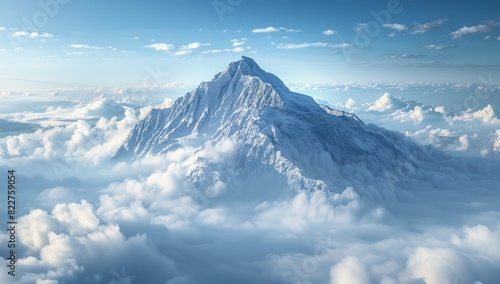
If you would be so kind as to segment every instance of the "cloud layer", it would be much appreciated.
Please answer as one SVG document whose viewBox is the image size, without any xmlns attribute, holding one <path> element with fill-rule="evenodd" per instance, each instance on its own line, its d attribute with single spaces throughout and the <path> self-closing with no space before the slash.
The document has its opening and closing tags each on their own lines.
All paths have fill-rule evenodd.
<svg viewBox="0 0 500 284">
<path fill-rule="evenodd" d="M 256 174 L 244 183 L 238 177 L 237 151 L 242 144 L 229 141 L 209 142 L 193 145 L 184 144 L 163 155 L 146 157 L 131 163 L 112 160 L 112 156 L 132 127 L 155 104 L 136 106 L 128 100 L 100 96 L 86 102 L 48 108 L 41 112 L 4 114 L 5 118 L 40 123 L 40 129 L 0 139 L 0 168 L 16 167 L 25 190 L 19 193 L 25 205 L 19 214 L 18 277 L 7 278 L 5 259 L 1 258 L 0 281 L 7 283 L 382 283 L 491 283 L 496 281 L 500 260 L 500 215 L 496 185 L 500 180 L 500 163 L 494 159 L 457 157 L 415 166 L 401 165 L 406 177 L 376 176 L 364 167 L 353 163 L 339 170 L 338 185 L 347 184 L 338 193 L 293 191 L 276 182 L 274 177 L 259 184 Z M 458 130 L 468 124 L 477 131 L 479 127 L 499 128 L 494 106 L 460 111 L 443 106 L 431 106 L 398 98 L 387 93 L 369 104 L 353 98 L 341 104 L 345 108 L 389 124 L 394 120 L 418 127 L 406 135 L 417 138 L 435 136 L 456 137 L 456 141 L 438 140 L 454 152 L 469 151 L 479 141 L 474 136 Z M 205 163 L 210 165 L 210 187 L 203 190 L 187 175 Z M 500 153 L 500 133 L 496 129 L 491 137 L 490 154 Z M 161 107 L 169 107 L 171 100 L 165 100 Z M 0 248 L 1 256 L 6 255 L 6 247 Z M 8 236 L 2 232 L 0 240 L 5 241 Z"/>
</svg>

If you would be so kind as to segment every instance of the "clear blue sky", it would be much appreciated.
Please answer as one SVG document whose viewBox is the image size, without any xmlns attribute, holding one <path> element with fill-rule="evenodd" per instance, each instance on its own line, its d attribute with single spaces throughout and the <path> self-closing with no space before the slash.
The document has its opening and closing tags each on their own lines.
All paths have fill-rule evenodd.
<svg viewBox="0 0 500 284">
<path fill-rule="evenodd" d="M 380 82 L 477 82 L 479 75 L 491 73 L 498 78 L 500 74 L 500 1 L 454 1 L 400 0 L 376 1 L 342 0 L 337 1 L 185 0 L 124 1 L 120 0 L 62 0 L 16 1 L 0 0 L 0 89 L 83 87 L 130 87 L 159 82 L 196 84 L 203 80 L 209 80 L 214 73 L 222 70 L 230 62 L 244 55 L 252 57 L 265 69 L 274 73 L 289 83 Z M 390 17 L 377 20 L 373 13 Z"/>
</svg>

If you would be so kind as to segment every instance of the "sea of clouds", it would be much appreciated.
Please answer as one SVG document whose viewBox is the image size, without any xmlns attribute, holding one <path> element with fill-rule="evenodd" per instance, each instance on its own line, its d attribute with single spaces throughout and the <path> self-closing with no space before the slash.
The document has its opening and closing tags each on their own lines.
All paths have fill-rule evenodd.
<svg viewBox="0 0 500 284">
<path fill-rule="evenodd" d="M 498 189 L 500 178 L 500 130 L 496 103 L 486 100 L 476 108 L 459 108 L 452 105 L 424 103 L 389 94 L 393 89 L 379 91 L 377 96 L 366 102 L 354 97 L 340 100 L 330 97 L 321 97 L 329 104 L 355 113 L 366 122 L 401 131 L 421 144 L 430 144 L 451 154 L 450 158 L 403 169 L 407 176 L 389 180 L 374 176 L 364 168 L 351 165 L 342 172 L 351 184 L 339 193 L 315 192 L 295 192 L 276 187 L 271 183 L 264 188 L 242 187 L 248 192 L 278 191 L 262 198 L 226 199 L 232 189 L 229 183 L 216 183 L 211 194 L 199 191 L 185 178 L 201 156 L 213 166 L 230 173 L 236 145 L 226 140 L 217 145 L 206 144 L 204 149 L 186 145 L 163 155 L 151 156 L 129 163 L 111 159 L 137 121 L 143 118 L 152 107 L 170 107 L 173 99 L 153 98 L 122 90 L 98 90 L 79 97 L 63 92 L 44 95 L 6 92 L 0 94 L 5 102 L 0 114 L 0 170 L 16 169 L 18 184 L 17 270 L 15 279 L 7 274 L 7 246 L 0 246 L 0 283 L 170 283 L 333 283 L 337 284 L 400 283 L 422 284 L 498 283 L 500 264 L 500 196 Z M 0 242 L 5 244 L 9 236 L 2 230 Z M 2 182 L 7 185 L 5 174 Z"/>
<path fill-rule="evenodd" d="M 500 100 L 500 88 L 494 84 L 428 84 L 424 83 L 404 84 L 366 84 L 355 83 L 330 86 L 318 86 L 296 87 L 296 91 L 305 91 L 316 97 L 317 101 L 332 107 L 355 113 L 359 117 L 366 123 L 373 123 L 388 129 L 401 132 L 424 145 L 432 145 L 437 148 L 458 155 L 493 157 L 498 157 L 500 138 L 500 122 L 499 118 Z"/>
</svg>

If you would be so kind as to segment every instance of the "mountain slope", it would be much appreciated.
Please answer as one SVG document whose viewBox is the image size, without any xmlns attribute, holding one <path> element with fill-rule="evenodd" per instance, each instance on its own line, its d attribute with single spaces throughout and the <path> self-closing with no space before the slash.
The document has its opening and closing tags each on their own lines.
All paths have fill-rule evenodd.
<svg viewBox="0 0 500 284">
<path fill-rule="evenodd" d="M 275 179 L 282 178 L 284 183 L 295 190 L 336 188 L 335 184 L 344 179 L 339 168 L 350 163 L 362 163 L 375 174 L 381 174 L 385 171 L 394 171 L 402 162 L 416 165 L 423 159 L 430 158 L 422 148 L 398 135 L 373 126 L 367 126 L 354 115 L 319 105 L 310 97 L 290 91 L 279 78 L 262 70 L 253 60 L 243 56 L 239 61 L 231 63 L 224 71 L 215 75 L 211 81 L 200 84 L 198 88 L 175 101 L 172 107 L 167 109 L 153 109 L 148 116 L 137 124 L 126 141 L 116 154 L 117 157 L 134 160 L 141 158 L 148 154 L 162 154 L 188 143 L 198 145 L 202 150 L 203 142 L 222 143 L 228 140 L 238 144 L 238 149 L 233 166 L 238 169 L 238 178 L 244 180 L 253 174 L 272 171 Z M 213 176 L 220 175 L 221 169 L 215 170 L 205 161 L 200 158 L 188 177 L 200 186 L 207 187 L 217 181 Z"/>
</svg>

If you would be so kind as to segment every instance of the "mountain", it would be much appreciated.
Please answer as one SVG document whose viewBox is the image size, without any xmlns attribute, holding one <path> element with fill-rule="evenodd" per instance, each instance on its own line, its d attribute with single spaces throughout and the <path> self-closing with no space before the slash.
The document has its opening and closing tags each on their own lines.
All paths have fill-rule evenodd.
<svg viewBox="0 0 500 284">
<path fill-rule="evenodd" d="M 130 160 L 140 159 L 148 154 L 162 154 L 186 145 L 195 145 L 201 150 L 206 148 L 207 142 L 214 144 L 233 143 L 237 147 L 230 170 L 211 164 L 207 158 L 199 157 L 186 177 L 198 187 L 207 188 L 220 181 L 236 180 L 253 182 L 258 175 L 260 179 L 279 183 L 295 190 L 336 190 L 349 183 L 344 171 L 351 164 L 362 165 L 374 175 L 401 172 L 401 163 L 417 167 L 422 161 L 433 158 L 425 148 L 418 146 L 401 135 L 370 125 L 366 125 L 355 115 L 317 104 L 311 97 L 290 91 L 278 77 L 262 70 L 252 58 L 242 57 L 239 61 L 230 63 L 224 71 L 215 75 L 211 81 L 202 83 L 193 91 L 180 98 L 168 109 L 154 109 L 135 126 L 115 157 Z"/>
</svg>

